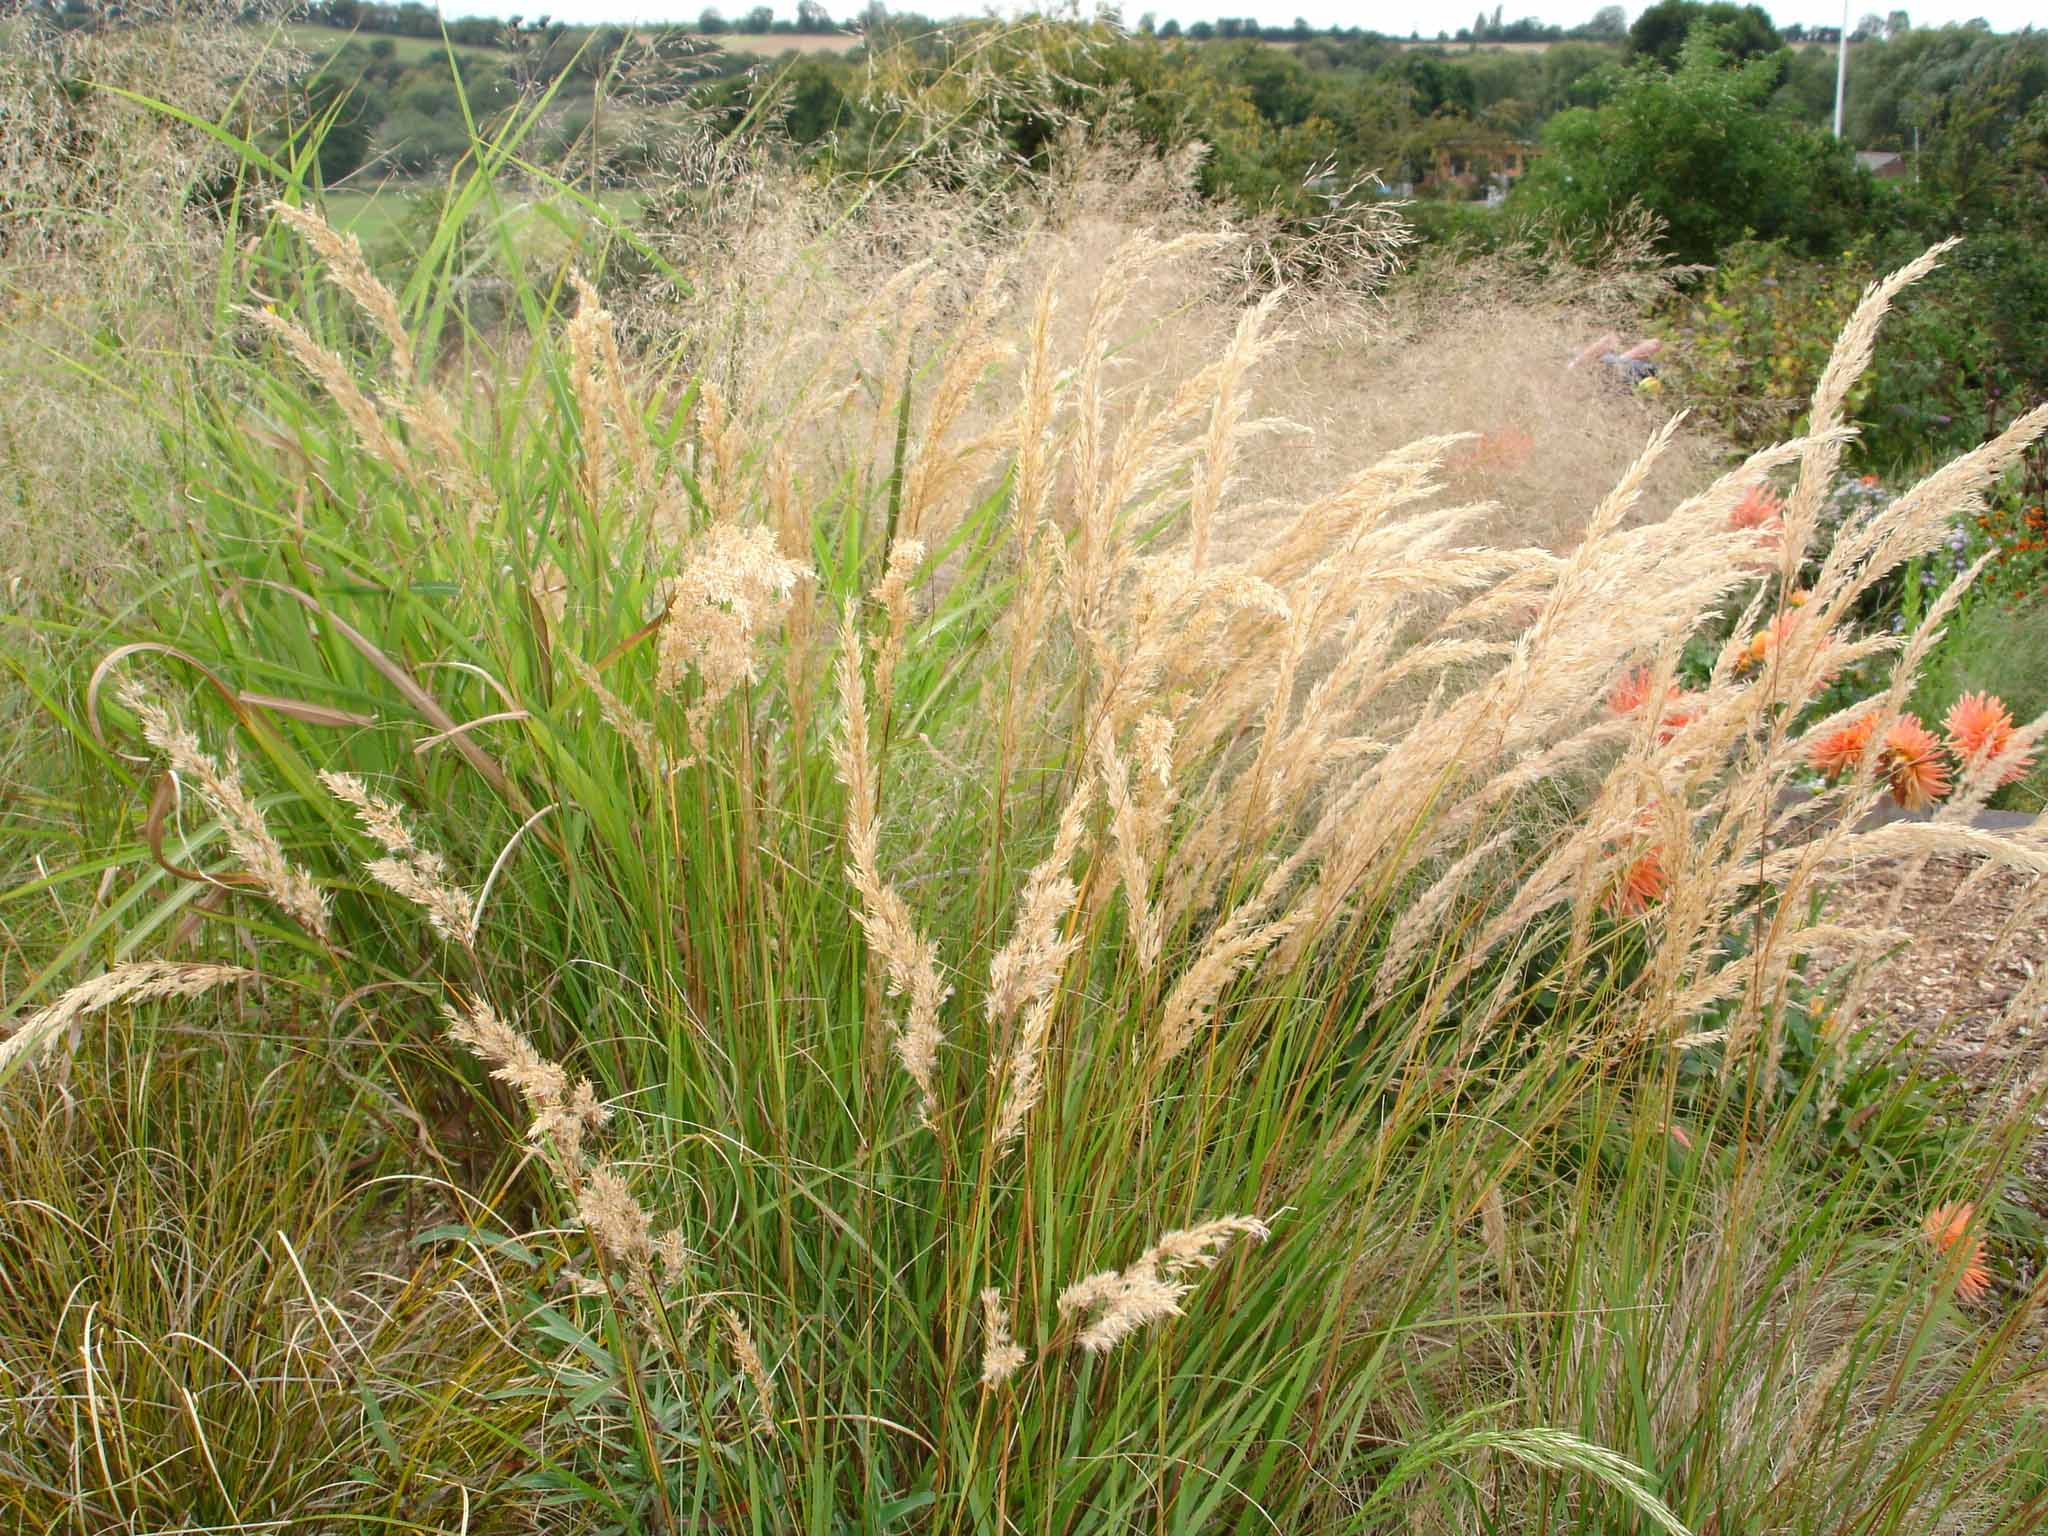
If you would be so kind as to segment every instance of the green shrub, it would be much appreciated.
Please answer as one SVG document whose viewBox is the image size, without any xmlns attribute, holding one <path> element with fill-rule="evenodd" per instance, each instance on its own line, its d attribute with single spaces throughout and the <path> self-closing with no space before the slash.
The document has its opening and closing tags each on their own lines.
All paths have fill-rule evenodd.
<svg viewBox="0 0 2048 1536">
<path fill-rule="evenodd" d="M 1861 433 L 1854 452 L 1865 465 L 1893 479 L 1913 473 L 1935 459 L 1963 451 L 2048 395 L 2048 255 L 2017 237 L 1992 235 L 1968 238 L 1947 253 L 1920 301 L 1879 342 L 1876 365 L 1851 394 L 1850 415 Z M 1865 237 L 1836 257 L 1804 258 L 1783 242 L 1741 242 L 1724 251 L 1709 282 L 1677 303 L 1673 374 L 1680 390 L 1744 446 L 1758 446 L 1797 428 L 1840 326 L 1864 289 L 1897 254 L 1896 243 Z"/>
<path fill-rule="evenodd" d="M 1543 152 L 1510 196 L 1511 207 L 1543 214 L 1591 235 L 1635 203 L 1661 218 L 1671 253 L 1682 262 L 1709 262 L 1745 235 L 1782 240 L 1805 253 L 1838 249 L 1857 227 L 1873 193 L 1845 146 L 1769 109 L 1778 74 L 1769 60 L 1734 67 L 1702 42 L 1694 43 L 1674 75 L 1646 65 L 1625 78 L 1598 108 L 1561 111 L 1544 126 Z"/>
</svg>

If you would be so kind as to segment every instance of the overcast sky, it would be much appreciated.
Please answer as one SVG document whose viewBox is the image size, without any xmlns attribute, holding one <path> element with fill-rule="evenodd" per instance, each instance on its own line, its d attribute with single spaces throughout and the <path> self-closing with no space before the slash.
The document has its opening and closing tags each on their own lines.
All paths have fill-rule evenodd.
<svg viewBox="0 0 2048 1536">
<path fill-rule="evenodd" d="M 1428 35 L 1469 26 L 1479 7 L 1476 0 L 1432 0 L 1428 5 L 1398 0 L 1221 0 L 1214 6 L 1168 0 L 1124 0 L 1124 16 L 1132 22 L 1149 9 L 1162 22 L 1172 16 L 1185 23 L 1221 16 L 1255 16 L 1266 25 L 1285 25 L 1298 16 L 1315 26 L 1359 26 L 1403 37 L 1412 29 Z M 528 0 L 444 0 L 443 9 L 452 16 L 548 15 L 565 22 L 694 20 L 711 2 L 727 16 L 745 13 L 760 0 Z M 1948 0 L 1932 4 L 1907 1 L 1904 7 L 1917 25 L 1937 25 L 1980 17 L 1999 30 L 2017 30 L 2044 20 L 2042 0 Z M 1572 26 L 1588 20 L 1599 7 L 1599 0 L 1538 0 L 1528 4 L 1506 4 L 1505 15 L 1509 21 L 1532 15 L 1549 24 Z M 1810 0 L 1784 0 L 1764 6 L 1779 24 L 1837 25 L 1842 14 L 1840 5 Z M 991 7 L 951 0 L 895 0 L 890 8 L 936 15 L 975 14 Z M 1867 13 L 1888 14 L 1898 0 L 1851 0 L 1855 19 Z M 865 0 L 822 0 L 830 14 L 843 19 L 863 9 Z M 793 18 L 796 0 L 770 2 L 780 17 Z M 1644 8 L 1640 3 L 1625 6 L 1632 20 Z"/>
</svg>

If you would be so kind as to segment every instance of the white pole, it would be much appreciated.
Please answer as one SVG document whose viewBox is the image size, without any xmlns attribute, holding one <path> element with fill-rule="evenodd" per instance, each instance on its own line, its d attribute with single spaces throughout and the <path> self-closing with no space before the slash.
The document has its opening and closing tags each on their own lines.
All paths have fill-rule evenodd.
<svg viewBox="0 0 2048 1536">
<path fill-rule="evenodd" d="M 1844 0 L 1843 20 L 1838 45 L 1838 59 L 1837 82 L 1833 127 L 1834 137 L 1839 140 L 1843 135 L 1843 119 L 1846 82 L 1846 55 L 1849 38 L 1849 24 L 1850 0 Z"/>
</svg>

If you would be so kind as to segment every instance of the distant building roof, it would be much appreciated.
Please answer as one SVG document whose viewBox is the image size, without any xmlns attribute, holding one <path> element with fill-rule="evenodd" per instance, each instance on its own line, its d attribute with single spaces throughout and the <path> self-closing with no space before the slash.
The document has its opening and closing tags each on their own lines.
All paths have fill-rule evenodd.
<svg viewBox="0 0 2048 1536">
<path fill-rule="evenodd" d="M 1860 166 L 1876 177 L 1883 178 L 1895 177 L 1905 174 L 1908 168 L 1904 155 L 1895 151 L 1874 151 L 1866 150 L 1856 152 L 1856 158 Z"/>
</svg>

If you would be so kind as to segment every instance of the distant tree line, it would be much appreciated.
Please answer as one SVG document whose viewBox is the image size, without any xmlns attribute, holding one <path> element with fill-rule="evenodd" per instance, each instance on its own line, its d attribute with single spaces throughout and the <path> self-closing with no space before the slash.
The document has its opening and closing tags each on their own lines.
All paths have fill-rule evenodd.
<svg viewBox="0 0 2048 1536">
<path fill-rule="evenodd" d="M 527 30 L 545 32 L 558 23 L 544 11 L 530 18 L 516 13 L 502 18 L 443 18 L 437 11 L 420 3 L 382 4 L 374 0 L 313 0 L 303 7 L 303 19 L 309 23 L 373 35 L 440 39 L 444 29 L 450 41 L 463 46 L 488 47 L 497 45 L 506 33 Z M 714 35 L 727 33 L 817 35 L 847 30 L 846 26 L 834 20 L 820 0 L 799 0 L 795 20 L 779 20 L 771 6 L 758 5 L 729 18 L 717 7 L 707 7 L 689 30 Z"/>
</svg>

